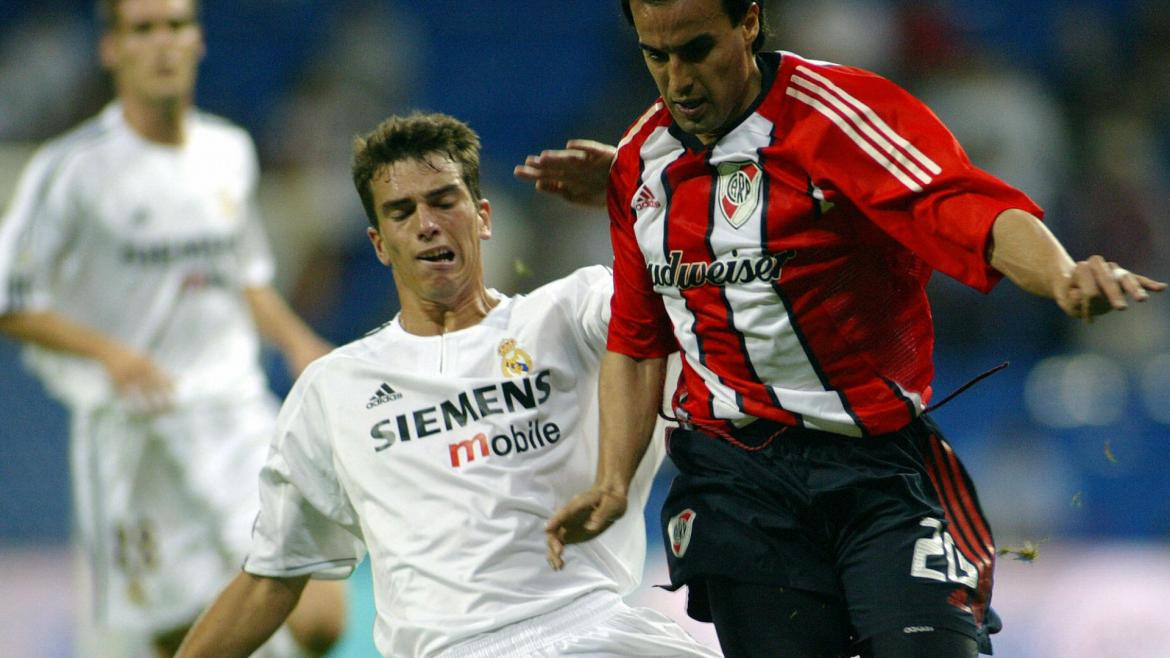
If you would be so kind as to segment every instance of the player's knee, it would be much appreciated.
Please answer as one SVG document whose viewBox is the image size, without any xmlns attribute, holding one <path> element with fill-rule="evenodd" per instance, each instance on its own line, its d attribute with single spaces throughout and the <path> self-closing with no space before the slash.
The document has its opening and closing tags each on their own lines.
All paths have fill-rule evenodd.
<svg viewBox="0 0 1170 658">
<path fill-rule="evenodd" d="M 306 587 L 297 606 L 288 619 L 287 625 L 293 638 L 300 647 L 311 655 L 318 656 L 324 655 L 339 641 L 345 630 L 346 611 L 344 587 L 340 582 L 311 581 Z"/>
</svg>

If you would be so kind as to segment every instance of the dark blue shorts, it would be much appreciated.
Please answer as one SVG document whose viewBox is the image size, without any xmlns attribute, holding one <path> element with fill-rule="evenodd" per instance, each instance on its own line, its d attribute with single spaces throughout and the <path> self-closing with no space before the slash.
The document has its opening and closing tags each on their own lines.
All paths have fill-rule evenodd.
<svg viewBox="0 0 1170 658">
<path fill-rule="evenodd" d="M 874 437 L 856 438 L 756 421 L 739 439 L 751 450 L 697 430 L 673 429 L 668 438 L 669 455 L 679 470 L 662 509 L 662 527 L 673 589 L 689 584 L 688 614 L 698 620 L 711 620 L 704 584 L 706 575 L 795 588 L 827 595 L 846 609 L 857 641 L 891 631 L 912 632 L 917 628 L 950 629 L 978 639 L 984 652 L 991 650 L 986 633 L 998 631 L 999 621 L 989 609 L 995 551 L 992 535 L 966 471 L 932 422 L 924 416 L 899 432 Z"/>
</svg>

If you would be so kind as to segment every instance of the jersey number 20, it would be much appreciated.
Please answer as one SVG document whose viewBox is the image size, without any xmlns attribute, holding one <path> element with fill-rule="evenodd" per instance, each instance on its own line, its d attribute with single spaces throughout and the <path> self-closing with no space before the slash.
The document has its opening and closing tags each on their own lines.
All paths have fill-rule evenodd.
<svg viewBox="0 0 1170 658">
<path fill-rule="evenodd" d="M 942 521 L 929 517 L 921 519 L 920 525 L 933 529 L 931 536 L 921 538 L 916 541 L 910 575 L 944 582 L 948 581 L 963 584 L 973 589 L 977 587 L 978 575 L 975 566 L 958 551 L 951 535 L 942 528 Z M 943 556 L 946 562 L 946 572 L 927 566 L 927 559 L 932 557 Z"/>
</svg>

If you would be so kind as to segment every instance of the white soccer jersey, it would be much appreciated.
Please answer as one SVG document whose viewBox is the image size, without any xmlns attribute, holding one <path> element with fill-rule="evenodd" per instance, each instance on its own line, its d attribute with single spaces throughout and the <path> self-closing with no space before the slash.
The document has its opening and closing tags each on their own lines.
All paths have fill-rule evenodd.
<svg viewBox="0 0 1170 658">
<path fill-rule="evenodd" d="M 505 297 L 478 325 L 443 335 L 424 337 L 406 333 L 397 320 L 315 362 L 298 381 L 282 409 L 278 432 L 261 479 L 261 511 L 253 533 L 253 551 L 243 568 L 259 575 L 286 576 L 351 569 L 370 550 L 377 612 L 375 642 L 386 656 L 429 656 L 465 638 L 556 609 L 593 590 L 627 591 L 639 581 L 646 547 L 642 511 L 652 476 L 662 458 L 662 441 L 654 441 L 634 483 L 627 515 L 595 541 L 567 547 L 565 571 L 554 573 L 545 561 L 544 525 L 551 513 L 592 483 L 597 461 L 597 377 L 607 330 L 612 281 L 608 268 L 593 266 L 519 297 Z"/>
<path fill-rule="evenodd" d="M 263 392 L 265 384 L 258 362 L 258 339 L 242 288 L 269 283 L 274 268 L 253 203 L 259 169 L 250 137 L 241 129 L 209 115 L 191 112 L 184 145 L 167 146 L 145 140 L 124 121 L 121 105 L 115 102 L 94 118 L 41 148 L 27 167 L 0 230 L 0 312 L 52 310 L 105 333 L 146 354 L 175 379 L 176 401 L 238 398 Z M 105 372 L 92 361 L 29 347 L 30 362 L 50 390 L 73 407 L 98 404 L 113 398 Z"/>
</svg>

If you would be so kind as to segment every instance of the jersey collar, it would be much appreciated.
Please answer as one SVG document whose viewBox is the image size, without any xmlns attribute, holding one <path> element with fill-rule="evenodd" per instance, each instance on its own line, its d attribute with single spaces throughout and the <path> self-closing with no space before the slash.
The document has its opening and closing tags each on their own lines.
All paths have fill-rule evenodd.
<svg viewBox="0 0 1170 658">
<path fill-rule="evenodd" d="M 782 56 L 781 52 L 763 52 L 755 56 L 756 63 L 761 73 L 761 90 L 750 106 L 734 121 L 730 125 L 724 136 L 731 132 L 753 114 L 769 93 L 779 70 Z M 718 140 L 710 145 L 704 145 L 696 136 L 682 130 L 673 119 L 667 131 L 689 151 L 698 152 L 718 144 Z"/>
</svg>

